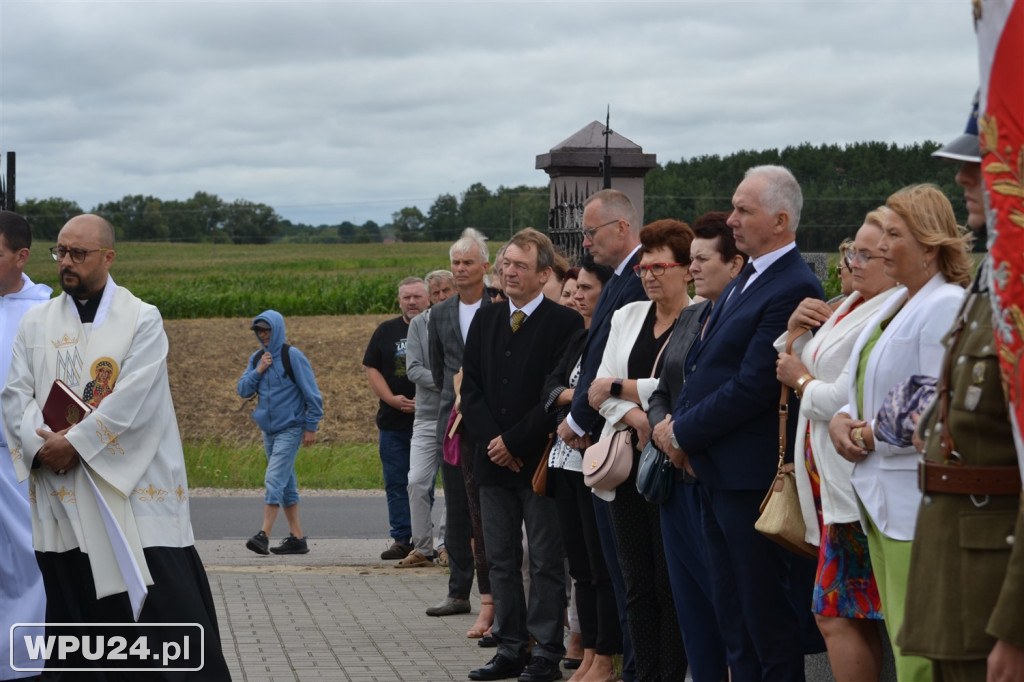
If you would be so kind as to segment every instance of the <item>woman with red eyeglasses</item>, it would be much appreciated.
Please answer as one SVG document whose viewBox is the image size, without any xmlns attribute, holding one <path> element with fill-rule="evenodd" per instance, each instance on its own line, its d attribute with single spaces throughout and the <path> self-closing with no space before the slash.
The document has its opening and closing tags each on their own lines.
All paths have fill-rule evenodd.
<svg viewBox="0 0 1024 682">
<path fill-rule="evenodd" d="M 689 295 L 692 231 L 687 224 L 673 220 L 659 220 L 645 226 L 640 232 L 641 258 L 633 273 L 641 279 L 649 300 L 626 305 L 613 315 L 609 337 L 597 375 L 590 388 L 588 399 L 606 421 L 602 437 L 609 437 L 615 430 L 630 429 L 635 433 L 633 466 L 629 476 L 613 493 L 598 492 L 603 496 L 614 496 L 610 507 L 618 554 L 628 594 L 626 618 L 634 648 L 638 680 L 684 680 L 687 663 L 671 591 L 661 532 L 659 505 L 647 502 L 635 488 L 638 456 L 652 436 L 646 412 L 650 396 L 657 387 L 663 356 L 661 351 L 670 338 L 681 311 L 691 303 Z"/>
</svg>

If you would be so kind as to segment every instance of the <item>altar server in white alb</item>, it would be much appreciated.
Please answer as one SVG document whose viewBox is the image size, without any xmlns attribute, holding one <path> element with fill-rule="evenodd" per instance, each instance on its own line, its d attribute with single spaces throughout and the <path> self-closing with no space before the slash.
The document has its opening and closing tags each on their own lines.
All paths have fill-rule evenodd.
<svg viewBox="0 0 1024 682">
<path fill-rule="evenodd" d="M 78 215 L 64 225 L 51 252 L 57 262 L 62 295 L 28 311 L 22 319 L 0 403 L 14 465 L 20 479 L 29 478 L 34 546 L 46 589 L 48 623 L 129 622 L 133 620 L 125 582 L 118 569 L 88 474 L 93 479 L 121 527 L 150 590 L 138 621 L 153 623 L 200 623 L 205 629 L 204 667 L 188 679 L 230 679 L 221 649 L 215 609 L 205 571 L 194 547 L 183 453 L 168 382 L 166 358 L 168 344 L 159 311 L 116 284 L 108 273 L 115 257 L 113 228 L 102 217 Z M 42 409 L 53 384 L 59 378 L 81 397 L 88 393 L 95 409 L 68 430 L 53 432 L 43 425 Z"/>
<path fill-rule="evenodd" d="M 14 623 L 43 622 L 45 601 L 42 579 L 33 553 L 28 488 L 27 482 L 20 482 L 11 462 L 6 438 L 0 429 L 0 635 L 7 634 Z M 13 212 L 0 210 L 0 386 L 6 377 L 12 348 L 20 319 L 28 309 L 51 298 L 52 289 L 46 285 L 33 283 L 22 271 L 29 258 L 31 243 L 31 232 L 27 220 Z M 0 681 L 35 676 L 35 672 L 17 672 L 12 667 L 9 636 L 0 636 Z M 29 667 L 30 661 L 23 655 L 16 655 L 13 664 L 19 668 Z"/>
</svg>

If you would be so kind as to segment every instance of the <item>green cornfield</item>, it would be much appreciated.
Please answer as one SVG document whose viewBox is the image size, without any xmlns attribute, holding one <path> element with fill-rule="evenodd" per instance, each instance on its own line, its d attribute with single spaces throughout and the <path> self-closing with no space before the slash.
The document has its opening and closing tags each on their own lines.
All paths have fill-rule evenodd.
<svg viewBox="0 0 1024 682">
<path fill-rule="evenodd" d="M 422 276 L 432 270 L 448 267 L 448 243 L 230 245 L 122 242 L 117 244 L 117 256 L 110 273 L 116 281 L 159 309 L 165 319 L 249 316 L 253 310 L 274 309 L 287 316 L 369 314 L 397 312 L 397 282 L 412 273 Z M 57 267 L 46 250 L 50 244 L 36 244 L 26 272 L 32 279 L 58 289 Z"/>
</svg>

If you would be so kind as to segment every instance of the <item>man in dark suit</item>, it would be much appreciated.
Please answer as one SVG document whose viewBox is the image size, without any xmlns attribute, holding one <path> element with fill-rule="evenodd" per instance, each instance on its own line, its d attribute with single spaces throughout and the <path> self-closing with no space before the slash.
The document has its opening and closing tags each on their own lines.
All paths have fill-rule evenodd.
<svg viewBox="0 0 1024 682">
<path fill-rule="evenodd" d="M 450 249 L 451 268 L 458 293 L 433 308 L 428 328 L 428 345 L 431 371 L 436 385 L 441 388 L 437 433 L 438 443 L 442 442 L 455 399 L 454 377 L 462 367 L 464 343 L 472 319 L 479 308 L 491 302 L 485 294 L 484 276 L 488 267 L 488 251 L 485 238 L 477 231 L 469 227 Z M 426 610 L 428 616 L 445 616 L 470 612 L 469 598 L 474 574 L 474 565 L 471 541 L 473 534 L 467 489 L 462 467 L 442 462 L 441 467 L 447 514 L 445 537 L 445 546 L 448 552 L 450 573 L 448 597 Z M 486 584 L 480 588 L 482 599 L 491 592 Z"/>
<path fill-rule="evenodd" d="M 633 204 L 624 193 L 609 189 L 592 194 L 584 203 L 583 226 L 583 247 L 588 250 L 596 263 L 614 268 L 616 273 L 604 287 L 595 308 L 588 337 L 582 358 L 581 372 L 568 418 L 559 426 L 559 436 L 570 446 L 583 450 L 601 432 L 603 421 L 598 412 L 589 404 L 587 393 L 600 365 L 603 353 L 610 331 L 612 314 L 625 304 L 648 299 L 641 281 L 632 275 L 632 267 L 640 261 L 640 219 Z"/>
<path fill-rule="evenodd" d="M 543 286 L 551 276 L 554 250 L 549 237 L 529 227 L 513 236 L 505 250 L 503 277 L 508 303 L 496 304 L 479 311 L 470 327 L 463 360 L 462 408 L 467 432 L 475 445 L 475 472 L 478 480 L 485 541 L 496 607 L 493 634 L 498 643 L 498 651 L 488 664 L 469 673 L 470 680 L 495 680 L 518 676 L 519 682 L 544 682 L 561 679 L 559 663 L 565 651 L 562 640 L 565 599 L 563 547 L 554 499 L 535 495 L 530 484 L 554 425 L 542 402 L 545 377 L 553 371 L 573 333 L 584 326 L 579 314 L 544 297 Z M 527 606 L 522 581 L 522 528 L 525 523 L 529 548 L 531 588 Z M 527 667 L 525 657 L 531 634 L 537 640 Z"/>
<path fill-rule="evenodd" d="M 805 559 L 791 555 L 753 529 L 761 501 L 776 472 L 778 445 L 777 405 L 780 388 L 775 376 L 774 339 L 784 332 L 791 313 L 805 297 L 823 298 L 823 289 L 797 250 L 794 240 L 803 199 L 799 184 L 787 169 L 777 166 L 750 168 L 731 199 L 734 209 L 729 219 L 739 250 L 751 258 L 741 273 L 724 291 L 712 312 L 702 338 L 692 348 L 687 358 L 687 378 L 675 406 L 673 436 L 704 487 L 700 506 L 712 577 L 712 597 L 729 653 L 733 680 L 803 680 L 807 620 L 797 609 L 808 612 L 811 587 Z M 802 594 L 806 603 L 798 607 L 791 595 Z"/>
<path fill-rule="evenodd" d="M 583 224 L 583 246 L 590 252 L 596 263 L 612 267 L 616 273 L 603 288 L 594 312 L 581 363 L 581 373 L 568 416 L 558 427 L 558 434 L 568 445 L 582 451 L 598 438 L 604 424 L 603 417 L 589 404 L 588 391 L 599 368 L 610 331 L 612 315 L 626 304 L 647 299 L 642 282 L 632 275 L 632 269 L 639 261 L 641 219 L 628 196 L 618 190 L 606 189 L 589 196 L 584 205 Z M 597 497 L 593 499 L 598 530 L 615 595 L 623 638 L 623 681 L 631 682 L 634 678 L 631 642 L 625 617 L 626 593 L 613 532 L 608 502 Z"/>
</svg>

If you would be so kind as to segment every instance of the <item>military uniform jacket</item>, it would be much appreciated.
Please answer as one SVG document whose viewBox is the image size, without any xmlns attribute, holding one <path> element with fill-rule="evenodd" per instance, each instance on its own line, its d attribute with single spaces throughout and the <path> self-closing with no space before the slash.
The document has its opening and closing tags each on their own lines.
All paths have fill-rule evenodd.
<svg viewBox="0 0 1024 682">
<path fill-rule="evenodd" d="M 913 543 L 905 618 L 898 641 L 905 655 L 918 655 L 941 660 L 986 659 L 997 638 L 1024 647 L 1024 495 L 989 496 L 988 502 L 968 495 L 927 493 L 922 500 Z M 948 427 L 965 466 L 1013 466 L 1018 464 L 994 342 L 988 291 L 980 291 L 977 279 L 960 315 L 967 314 L 966 327 L 954 348 L 952 335 L 946 337 L 947 353 L 953 353 Z M 936 425 L 939 410 L 935 408 L 929 420 L 925 456 L 929 461 L 943 462 Z M 966 309 L 972 296 L 977 301 Z"/>
</svg>

